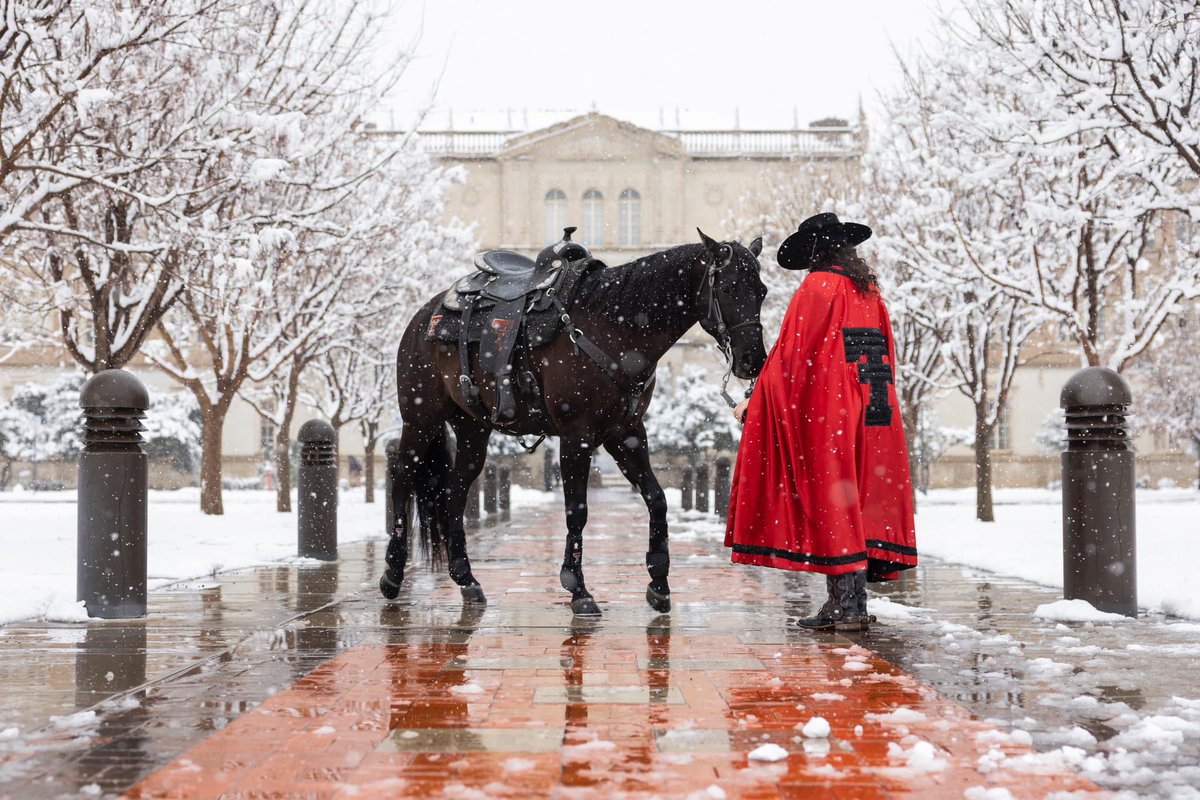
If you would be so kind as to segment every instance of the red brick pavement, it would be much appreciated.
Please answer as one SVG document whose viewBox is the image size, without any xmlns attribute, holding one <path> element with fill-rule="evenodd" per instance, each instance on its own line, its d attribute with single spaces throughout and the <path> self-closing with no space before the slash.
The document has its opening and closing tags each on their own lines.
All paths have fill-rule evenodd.
<svg viewBox="0 0 1200 800">
<path fill-rule="evenodd" d="M 1022 799 L 1062 792 L 1101 797 L 1095 785 L 1071 773 L 1033 765 L 1024 772 L 990 767 L 985 755 L 995 747 L 1012 756 L 1029 751 L 857 644 L 838 637 L 811 637 L 787 644 L 751 644 L 738 634 L 737 614 L 745 615 L 745 630 L 759 626 L 760 605 L 776 614 L 780 598 L 770 597 L 747 569 L 726 563 L 689 568 L 687 556 L 714 552 L 699 542 L 676 543 L 673 586 L 693 587 L 692 602 L 711 598 L 734 623 L 719 630 L 677 626 L 645 609 L 644 633 L 626 623 L 572 621 L 546 555 L 548 542 L 560 547 L 559 516 L 546 514 L 532 526 L 492 546 L 487 558 L 521 565 L 479 572 L 494 599 L 486 614 L 509 613 L 512 621 L 451 640 L 364 644 L 332 659 L 129 790 L 129 798 L 223 798 L 498 797 L 631 798 L 970 797 L 1001 788 Z M 615 533 L 630 524 L 632 508 L 622 496 L 607 492 L 608 501 L 592 506 L 588 578 L 607 615 L 643 609 L 642 530 Z M 751 761 L 749 753 L 769 742 L 789 752 L 778 762 Z M 829 738 L 806 738 L 800 729 L 818 715 L 830 725 Z M 457 599 L 456 588 L 445 582 L 423 603 L 443 603 Z M 543 623 L 546 612 L 562 615 L 554 627 Z M 527 625 L 519 622 L 523 609 L 535 611 Z"/>
</svg>

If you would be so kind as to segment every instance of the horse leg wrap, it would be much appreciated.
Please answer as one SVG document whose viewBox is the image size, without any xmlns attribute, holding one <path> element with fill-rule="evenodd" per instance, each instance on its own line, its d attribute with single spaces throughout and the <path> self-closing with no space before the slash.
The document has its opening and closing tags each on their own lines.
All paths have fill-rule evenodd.
<svg viewBox="0 0 1200 800">
<path fill-rule="evenodd" d="M 670 566 L 670 557 L 668 552 L 654 551 L 646 553 L 646 564 L 650 577 L 655 580 L 668 578 Z"/>
<path fill-rule="evenodd" d="M 449 573 L 452 579 L 460 586 L 468 585 L 476 583 L 471 571 L 469 560 L 465 557 L 453 558 L 449 565 Z"/>
</svg>

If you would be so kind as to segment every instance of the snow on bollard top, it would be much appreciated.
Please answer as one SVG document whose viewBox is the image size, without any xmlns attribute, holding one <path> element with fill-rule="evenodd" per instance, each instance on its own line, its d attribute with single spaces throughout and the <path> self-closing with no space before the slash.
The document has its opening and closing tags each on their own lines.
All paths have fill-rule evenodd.
<svg viewBox="0 0 1200 800">
<path fill-rule="evenodd" d="M 1064 599 L 1046 604 L 1038 605 L 1033 613 L 1035 618 L 1064 622 L 1129 622 L 1134 620 L 1122 614 L 1101 611 L 1084 599 Z"/>
<path fill-rule="evenodd" d="M 789 755 L 788 751 L 776 744 L 772 743 L 768 743 L 760 746 L 748 754 L 748 758 L 753 761 L 776 762 L 786 759 Z"/>
</svg>

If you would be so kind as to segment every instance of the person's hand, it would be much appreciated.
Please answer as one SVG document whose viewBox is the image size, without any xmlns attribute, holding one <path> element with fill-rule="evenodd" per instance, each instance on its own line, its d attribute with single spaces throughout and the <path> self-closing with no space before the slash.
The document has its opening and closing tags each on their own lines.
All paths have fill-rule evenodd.
<svg viewBox="0 0 1200 800">
<path fill-rule="evenodd" d="M 740 424 L 744 424 L 745 420 L 745 417 L 749 403 L 749 398 L 740 402 L 733 408 L 732 412 L 734 417 Z"/>
</svg>

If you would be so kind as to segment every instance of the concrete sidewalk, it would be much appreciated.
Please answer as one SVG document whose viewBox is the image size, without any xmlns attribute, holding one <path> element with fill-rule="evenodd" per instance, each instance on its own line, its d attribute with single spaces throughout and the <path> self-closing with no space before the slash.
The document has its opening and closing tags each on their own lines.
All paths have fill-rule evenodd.
<svg viewBox="0 0 1200 800">
<path fill-rule="evenodd" d="M 1105 786 L 1127 787 L 1129 771 L 1114 765 L 1112 743 L 1195 692 L 1190 674 L 1198 626 L 1143 622 L 1120 626 L 1058 626 L 1033 619 L 1031 608 L 1056 596 L 1032 586 L 943 565 L 928 565 L 887 590 L 892 600 L 936 611 L 910 611 L 884 604 L 879 627 L 856 638 L 800 633 L 788 623 L 820 602 L 821 577 L 731 566 L 714 525 L 693 513 L 673 523 L 673 611 L 659 616 L 644 604 L 645 510 L 626 489 L 594 492 L 584 554 L 586 575 L 604 614 L 600 620 L 574 620 L 556 580 L 564 530 L 559 503 L 515 510 L 516 519 L 470 533 L 474 568 L 491 602 L 486 608 L 464 608 L 450 580 L 417 567 L 396 603 L 384 603 L 376 591 L 384 541 L 344 547 L 338 564 L 260 569 L 154 593 L 147 621 L 80 625 L 35 624 L 0 629 L 0 677 L 7 690 L 0 725 L 20 728 L 0 741 L 0 798 L 83 796 L 278 798 L 376 796 L 883 797 L 897 795 L 961 797 L 1005 787 L 1016 797 L 1041 797 L 1052 791 L 1096 792 L 1079 768 Z M 1159 765 L 1140 792 L 1172 797 L 1194 777 L 1198 744 L 1185 732 L 1169 752 L 1145 750 Z M 771 743 L 788 754 L 776 763 L 748 756 Z M 802 729 L 816 716 L 828 722 L 828 737 L 806 736 Z"/>
</svg>

